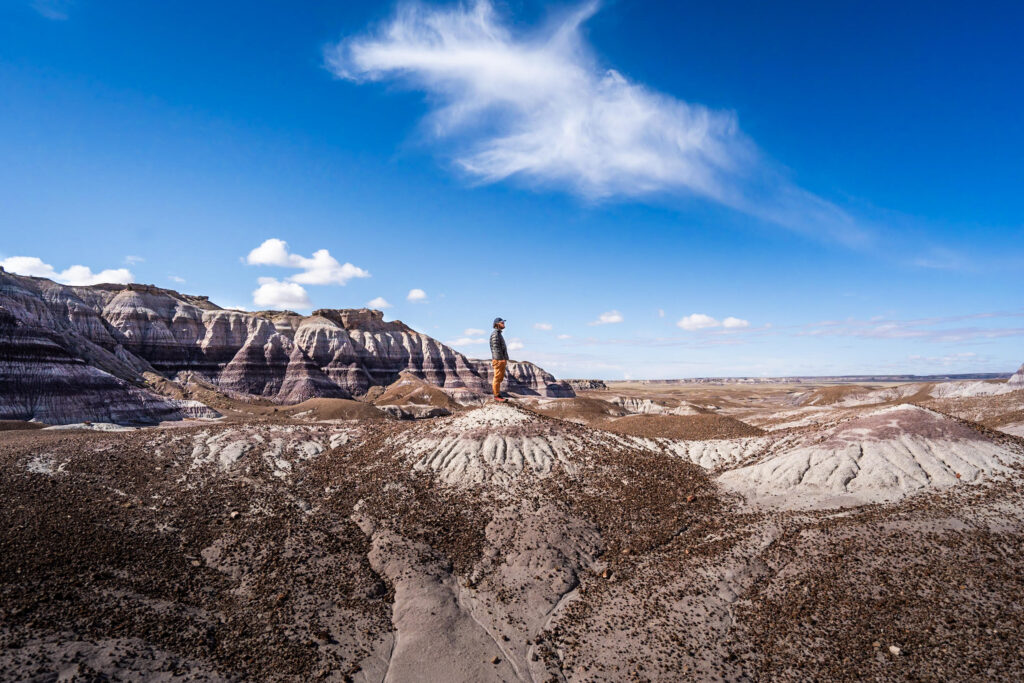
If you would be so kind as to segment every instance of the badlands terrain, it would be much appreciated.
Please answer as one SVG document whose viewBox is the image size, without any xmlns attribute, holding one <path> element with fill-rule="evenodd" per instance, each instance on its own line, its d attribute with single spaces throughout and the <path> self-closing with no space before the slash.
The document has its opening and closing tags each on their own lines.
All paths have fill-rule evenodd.
<svg viewBox="0 0 1024 683">
<path fill-rule="evenodd" d="M 509 405 L 486 401 L 486 366 L 373 311 L 317 311 L 312 316 L 226 311 L 198 298 L 139 285 L 66 288 L 39 279 L 0 275 L 0 321 L 7 336 L 0 352 L 0 680 L 450 681 L 807 680 L 1021 680 L 1024 669 L 1024 368 L 1009 380 L 881 383 L 798 382 L 749 384 L 559 382 L 536 366 L 523 363 Z"/>
</svg>

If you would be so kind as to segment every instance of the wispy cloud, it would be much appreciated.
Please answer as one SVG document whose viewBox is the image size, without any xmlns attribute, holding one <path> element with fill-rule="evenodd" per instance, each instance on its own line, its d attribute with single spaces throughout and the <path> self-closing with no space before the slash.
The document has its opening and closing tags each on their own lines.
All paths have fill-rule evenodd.
<svg viewBox="0 0 1024 683">
<path fill-rule="evenodd" d="M 303 284 L 322 285 L 332 284 L 345 285 L 350 279 L 370 277 L 370 273 L 348 262 L 342 264 L 330 254 L 327 249 L 321 249 L 313 253 L 312 257 L 305 257 L 289 252 L 287 242 L 273 238 L 266 240 L 247 255 L 246 262 L 251 265 L 266 265 L 297 269 L 301 272 L 286 279 L 291 282 Z"/>
<path fill-rule="evenodd" d="M 125 268 L 107 269 L 94 273 L 89 267 L 82 265 L 73 265 L 59 272 L 55 268 L 38 257 L 16 256 L 0 260 L 0 264 L 5 270 L 22 275 L 47 278 L 63 284 L 75 286 L 84 286 L 105 283 L 127 284 L 134 281 L 134 276 L 131 271 Z"/>
<path fill-rule="evenodd" d="M 63 21 L 69 19 L 69 11 L 75 0 L 32 0 L 31 5 L 34 10 L 42 16 L 48 19 L 59 21 Z"/>
<path fill-rule="evenodd" d="M 478 345 L 487 343 L 487 339 L 480 337 L 473 337 L 465 336 L 445 343 L 451 346 L 455 346 Z"/>
<path fill-rule="evenodd" d="M 180 284 L 184 283 L 187 281 L 185 279 L 179 276 L 174 275 L 170 275 L 169 274 L 168 279 L 175 283 Z"/>
<path fill-rule="evenodd" d="M 963 324 L 968 322 L 1002 318 L 1023 318 L 1024 312 L 1006 312 L 989 312 L 961 315 L 911 319 L 904 320 L 874 317 L 868 320 L 850 318 L 843 320 L 831 320 L 812 323 L 796 331 L 796 336 L 829 337 L 849 337 L 873 339 L 903 339 L 936 342 L 960 342 L 978 339 L 993 339 L 1017 336 L 1024 336 L 1024 326 L 987 326 Z"/>
<path fill-rule="evenodd" d="M 939 270 L 965 270 L 971 265 L 963 253 L 951 249 L 940 247 L 932 247 L 916 255 L 912 260 L 912 264 L 918 267 Z"/>
<path fill-rule="evenodd" d="M 533 324 L 533 328 L 538 330 L 545 331 L 549 331 L 553 329 L 553 326 L 549 323 L 539 322 Z"/>
<path fill-rule="evenodd" d="M 476 328 L 468 328 L 464 330 L 464 335 L 471 337 L 481 336 L 486 334 L 485 330 Z"/>
<path fill-rule="evenodd" d="M 124 258 L 124 262 L 129 265 L 133 265 L 144 262 L 146 258 L 136 255 L 126 255 Z"/>
<path fill-rule="evenodd" d="M 592 326 L 608 324 L 614 324 L 623 322 L 624 318 L 620 312 L 616 310 L 612 310 L 603 313 L 595 320 L 588 323 L 588 325 Z"/>
<path fill-rule="evenodd" d="M 767 161 L 740 129 L 734 113 L 709 109 L 659 92 L 601 65 L 581 33 L 581 25 L 597 11 L 597 2 L 584 3 L 548 29 L 524 33 L 513 31 L 486 0 L 467 6 L 404 5 L 377 30 L 349 38 L 330 48 L 325 55 L 326 66 L 337 76 L 354 81 L 398 81 L 427 94 L 434 107 L 426 123 L 433 135 L 448 142 L 457 167 L 483 183 L 517 178 L 537 186 L 561 189 L 588 198 L 697 195 L 793 230 L 853 243 L 866 239 L 853 217 L 836 205 L 791 183 Z"/>
</svg>

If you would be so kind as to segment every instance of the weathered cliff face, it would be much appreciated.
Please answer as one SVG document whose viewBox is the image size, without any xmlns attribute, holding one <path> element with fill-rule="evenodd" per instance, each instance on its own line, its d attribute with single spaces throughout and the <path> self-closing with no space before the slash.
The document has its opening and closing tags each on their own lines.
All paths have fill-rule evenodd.
<svg viewBox="0 0 1024 683">
<path fill-rule="evenodd" d="M 102 357 L 101 353 L 83 344 L 81 353 L 75 354 L 67 337 L 37 325 L 20 321 L 7 308 L 0 307 L 0 419 L 35 420 L 51 424 L 65 424 L 89 421 L 125 424 L 142 424 L 193 417 L 217 417 L 218 413 L 192 401 L 183 401 L 161 396 L 132 384 L 90 364 L 84 357 Z"/>
<path fill-rule="evenodd" d="M 0 271 L 0 306 L 20 332 L 17 344 L 10 340 L 5 382 L 27 377 L 41 377 L 44 385 L 56 388 L 58 376 L 68 386 L 96 387 L 97 396 L 119 385 L 128 405 L 138 397 L 129 390 L 144 391 L 143 373 L 152 371 L 171 379 L 183 372 L 201 376 L 228 393 L 261 396 L 283 403 L 295 403 L 314 397 L 348 398 L 362 395 L 371 387 L 391 384 L 404 370 L 455 395 L 487 393 L 489 363 L 470 360 L 449 347 L 398 322 L 384 322 L 382 312 L 364 309 L 314 311 L 311 317 L 279 311 L 247 312 L 221 309 L 206 299 L 146 285 L 64 286 L 42 278 L 23 277 Z M 572 395 L 572 389 L 530 363 L 511 363 L 509 390 L 518 393 L 552 396 Z"/>
<path fill-rule="evenodd" d="M 1023 363 L 1016 373 L 1008 380 L 1008 384 L 1015 387 L 1024 387 L 1024 365 Z"/>
</svg>

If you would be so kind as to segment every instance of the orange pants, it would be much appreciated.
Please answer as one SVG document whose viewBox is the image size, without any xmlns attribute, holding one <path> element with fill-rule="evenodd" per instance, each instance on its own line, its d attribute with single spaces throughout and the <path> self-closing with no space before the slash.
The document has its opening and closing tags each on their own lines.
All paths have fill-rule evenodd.
<svg viewBox="0 0 1024 683">
<path fill-rule="evenodd" d="M 500 396 L 500 386 L 506 374 L 506 370 L 507 360 L 492 360 L 493 376 L 493 393 L 495 397 Z"/>
</svg>

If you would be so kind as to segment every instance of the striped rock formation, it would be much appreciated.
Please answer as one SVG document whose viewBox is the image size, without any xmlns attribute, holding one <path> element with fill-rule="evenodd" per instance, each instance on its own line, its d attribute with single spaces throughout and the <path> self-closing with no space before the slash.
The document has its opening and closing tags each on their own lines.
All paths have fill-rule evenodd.
<svg viewBox="0 0 1024 683">
<path fill-rule="evenodd" d="M 385 322 L 381 311 L 365 309 L 318 310 L 308 317 L 286 311 L 247 312 L 222 309 L 206 299 L 148 285 L 65 286 L 43 278 L 25 277 L 0 271 L 0 311 L 7 331 L 0 343 L 0 419 L 35 419 L 60 423 L 84 419 L 143 422 L 175 418 L 176 405 L 146 389 L 143 373 L 153 372 L 171 379 L 184 372 L 207 379 L 226 394 L 263 397 L 286 405 L 317 397 L 349 398 L 364 395 L 371 387 L 391 384 L 404 370 L 458 397 L 488 393 L 487 362 L 470 360 L 448 346 L 397 321 Z M 572 396 L 573 390 L 533 364 L 510 363 L 510 391 L 529 395 Z"/>
</svg>

